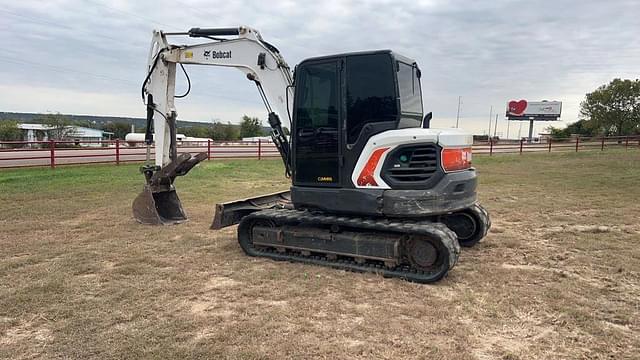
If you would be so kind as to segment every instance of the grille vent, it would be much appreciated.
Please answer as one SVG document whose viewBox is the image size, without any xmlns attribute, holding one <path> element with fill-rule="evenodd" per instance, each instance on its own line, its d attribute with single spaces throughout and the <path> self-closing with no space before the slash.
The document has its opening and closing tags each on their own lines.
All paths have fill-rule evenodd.
<svg viewBox="0 0 640 360">
<path fill-rule="evenodd" d="M 395 182 L 399 183 L 416 182 L 425 182 L 432 178 L 438 171 L 438 149 L 433 145 L 416 145 L 418 146 L 407 147 L 396 153 L 391 165 L 387 170 L 387 176 Z"/>
</svg>

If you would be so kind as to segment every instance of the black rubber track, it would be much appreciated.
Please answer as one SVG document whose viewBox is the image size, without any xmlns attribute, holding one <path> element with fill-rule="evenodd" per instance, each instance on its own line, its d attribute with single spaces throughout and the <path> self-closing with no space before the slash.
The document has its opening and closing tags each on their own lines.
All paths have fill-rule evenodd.
<svg viewBox="0 0 640 360">
<path fill-rule="evenodd" d="M 238 228 L 238 239 L 241 246 L 248 255 L 253 256 L 267 257 L 275 260 L 281 260 L 311 264 L 358 272 L 370 272 L 379 274 L 385 277 L 398 278 L 419 283 L 432 283 L 442 279 L 457 262 L 459 257 L 460 249 L 455 233 L 443 224 L 426 221 L 363 218 L 313 213 L 306 211 L 287 209 L 268 209 L 253 213 L 243 218 Z M 357 263 L 352 260 L 332 260 L 323 255 L 307 256 L 298 253 L 288 252 L 282 253 L 270 248 L 264 249 L 253 247 L 251 237 L 251 227 L 257 222 L 271 222 L 277 226 L 289 224 L 334 225 L 367 231 L 368 230 L 406 235 L 428 236 L 432 239 L 440 239 L 439 249 L 442 253 L 442 260 L 438 269 L 430 272 L 422 271 L 405 264 L 390 268 L 378 263 Z"/>
</svg>

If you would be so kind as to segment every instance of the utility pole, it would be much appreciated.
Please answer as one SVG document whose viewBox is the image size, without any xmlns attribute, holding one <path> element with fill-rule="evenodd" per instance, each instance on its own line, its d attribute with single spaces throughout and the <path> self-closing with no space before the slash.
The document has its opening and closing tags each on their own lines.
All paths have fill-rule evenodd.
<svg viewBox="0 0 640 360">
<path fill-rule="evenodd" d="M 495 115 L 494 132 L 494 139 L 496 136 L 497 132 L 498 118 L 498 114 Z"/>
<path fill-rule="evenodd" d="M 456 128 L 460 127 L 459 126 L 460 107 L 461 103 L 461 96 L 459 96 L 458 103 L 457 111 L 456 124 Z"/>
<path fill-rule="evenodd" d="M 489 139 L 491 135 L 491 125 L 493 113 L 492 112 L 492 104 L 491 106 L 489 120 L 489 127 L 487 135 Z"/>
<path fill-rule="evenodd" d="M 520 125 L 518 133 L 518 138 L 519 140 L 523 138 L 521 136 L 522 124 L 524 122 L 520 121 L 519 121 Z"/>
</svg>

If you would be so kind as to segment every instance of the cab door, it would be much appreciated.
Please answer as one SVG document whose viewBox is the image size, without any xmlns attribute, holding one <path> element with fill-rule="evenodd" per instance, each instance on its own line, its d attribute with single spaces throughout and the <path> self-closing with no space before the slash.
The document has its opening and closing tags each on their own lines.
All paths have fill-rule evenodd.
<svg viewBox="0 0 640 360">
<path fill-rule="evenodd" d="M 341 107 L 340 60 L 326 60 L 301 63 L 296 70 L 296 82 L 295 103 L 293 120 L 294 124 L 292 133 L 294 164 L 294 185 L 311 186 L 323 186 L 334 187 L 340 185 L 340 141 Z"/>
</svg>

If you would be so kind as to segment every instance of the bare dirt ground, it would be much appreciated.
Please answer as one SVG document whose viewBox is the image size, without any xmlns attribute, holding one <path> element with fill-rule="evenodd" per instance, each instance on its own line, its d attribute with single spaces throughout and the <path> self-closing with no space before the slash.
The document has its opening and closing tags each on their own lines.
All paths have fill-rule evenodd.
<svg viewBox="0 0 640 360">
<path fill-rule="evenodd" d="M 214 203 L 287 188 L 277 161 L 208 162 L 177 182 L 190 222 L 179 226 L 153 227 L 136 224 L 130 215 L 130 202 L 140 189 L 141 177 L 134 166 L 97 166 L 0 171 L 0 358 L 114 358 L 345 359 L 349 358 L 510 359 L 638 359 L 640 335 L 640 150 L 598 153 L 506 155 L 476 158 L 480 177 L 480 200 L 491 212 L 494 226 L 488 237 L 475 248 L 465 250 L 449 277 L 435 285 L 420 285 L 377 276 L 246 257 L 236 243 L 235 227 L 217 232 L 209 230 Z"/>
</svg>

